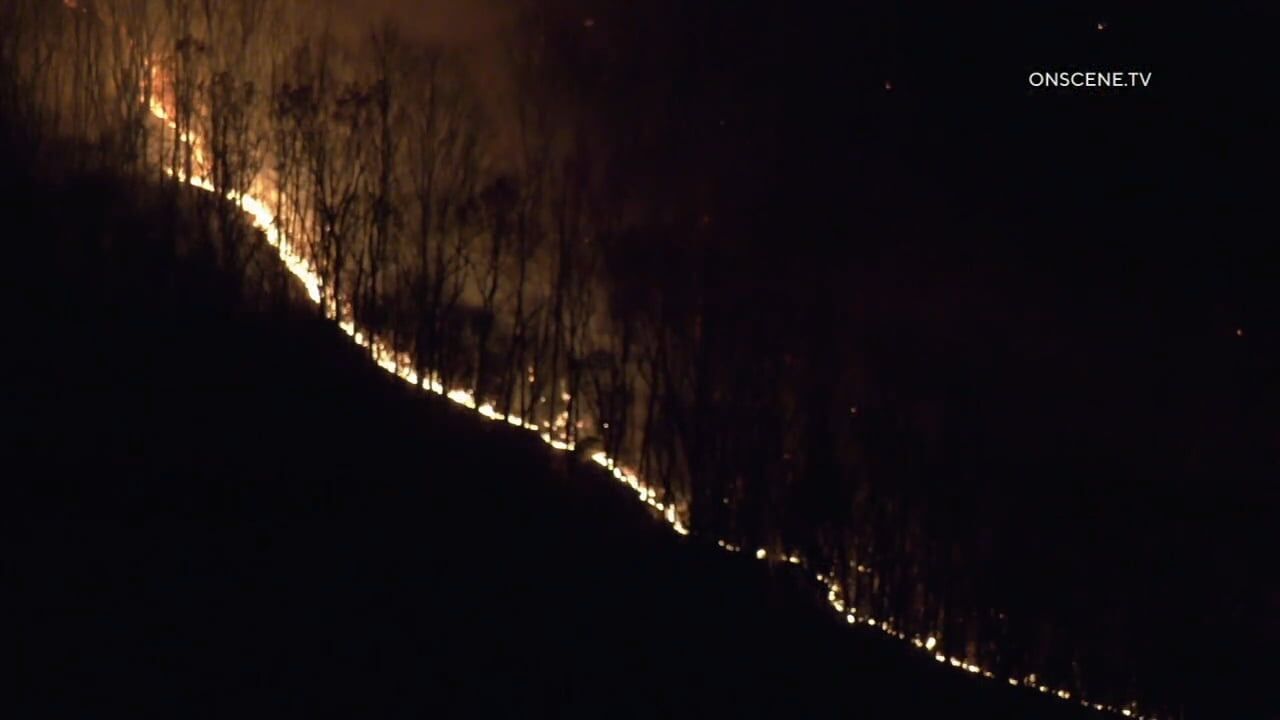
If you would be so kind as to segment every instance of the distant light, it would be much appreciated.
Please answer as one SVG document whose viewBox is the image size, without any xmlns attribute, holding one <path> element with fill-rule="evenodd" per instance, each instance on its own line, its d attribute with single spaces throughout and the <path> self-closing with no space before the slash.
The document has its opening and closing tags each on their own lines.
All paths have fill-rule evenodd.
<svg viewBox="0 0 1280 720">
<path fill-rule="evenodd" d="M 1244 332 L 1242 328 L 1237 328 L 1235 332 L 1236 336 L 1238 337 L 1242 337 L 1244 336 Z"/>
<path fill-rule="evenodd" d="M 926 649 L 932 651 L 936 646 L 937 642 L 935 638 L 930 635 L 925 641 L 924 646 Z"/>
<path fill-rule="evenodd" d="M 583 21 L 583 26 L 588 29 L 595 26 L 595 22 L 594 18 L 587 17 Z"/>
<path fill-rule="evenodd" d="M 887 79 L 884 83 L 884 89 L 887 91 L 891 91 L 893 88 L 892 82 L 888 80 Z"/>
<path fill-rule="evenodd" d="M 1098 21 L 1095 28 L 1099 31 L 1105 31 L 1109 25 L 1105 21 Z"/>
<path fill-rule="evenodd" d="M 762 560 L 766 558 L 767 554 L 766 549 L 758 549 L 755 554 L 756 558 Z"/>
</svg>

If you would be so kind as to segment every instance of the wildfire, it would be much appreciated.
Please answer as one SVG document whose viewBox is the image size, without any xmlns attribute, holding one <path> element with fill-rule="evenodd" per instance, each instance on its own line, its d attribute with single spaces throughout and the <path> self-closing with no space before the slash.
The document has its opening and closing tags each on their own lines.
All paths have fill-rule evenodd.
<svg viewBox="0 0 1280 720">
<path fill-rule="evenodd" d="M 329 318 L 357 345 L 366 350 L 378 367 L 410 385 L 441 396 L 492 421 L 501 422 L 536 433 L 553 451 L 574 451 L 575 444 L 553 436 L 549 430 L 515 415 L 504 415 L 488 403 L 478 403 L 474 391 L 462 387 L 446 389 L 435 371 L 420 378 L 409 353 L 400 352 L 362 331 L 351 318 L 340 316 L 342 303 L 330 296 L 325 304 Z M 262 178 L 258 178 L 248 193 L 227 193 L 226 198 L 244 211 L 276 252 L 284 266 L 302 285 L 312 303 L 321 305 L 323 283 L 309 261 L 280 232 L 274 215 L 259 195 L 267 195 L 270 189 Z M 933 636 L 921 638 L 894 629 L 893 620 L 863 616 L 860 623 L 857 609 L 846 604 L 843 589 L 832 579 L 820 573 L 815 578 L 828 589 L 828 604 L 851 626 L 864 625 L 915 646 L 941 664 L 990 679 L 999 677 L 989 670 L 960 658 L 934 651 L 941 641 Z M 602 452 L 595 452 L 589 458 L 628 488 L 678 535 L 688 536 L 687 509 L 658 499 L 662 495 L 658 489 L 646 483 L 633 471 Z M 802 555 L 792 552 L 771 554 L 763 547 L 753 552 L 756 559 L 807 567 Z M 1079 700 L 1083 707 L 1142 720 L 1155 720 L 1139 714 L 1133 705 L 1122 708 Z M 172 131 L 178 128 L 160 97 L 152 96 L 148 102 L 151 114 Z M 196 168 L 203 168 L 205 157 L 199 138 L 183 132 L 178 139 L 191 147 Z M 1025 684 L 1065 701 L 1073 697 L 1069 691 L 1035 684 L 1033 675 Z M 208 192 L 216 192 L 213 182 L 194 172 L 186 181 L 192 186 Z M 741 547 L 722 539 L 716 545 L 728 552 L 740 552 Z M 861 574 L 872 574 L 872 568 L 859 564 L 854 568 Z M 1007 677 L 1007 684 L 1016 687 L 1023 684 L 1018 678 Z M 64 0 L 68 7 L 77 8 L 75 0 Z M 564 426 L 562 419 L 557 418 L 556 429 Z M 529 380 L 534 381 L 534 369 L 530 367 Z M 561 396 L 566 402 L 572 398 L 566 393 Z M 168 175 L 175 176 L 174 170 L 166 168 Z"/>
</svg>

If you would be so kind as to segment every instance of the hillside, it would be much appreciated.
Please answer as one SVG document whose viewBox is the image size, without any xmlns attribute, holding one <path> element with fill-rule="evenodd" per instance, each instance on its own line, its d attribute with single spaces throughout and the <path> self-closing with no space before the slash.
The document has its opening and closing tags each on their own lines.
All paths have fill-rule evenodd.
<svg viewBox="0 0 1280 720">
<path fill-rule="evenodd" d="M 843 626 L 789 567 L 773 568 L 671 534 L 595 470 L 553 458 L 542 444 L 394 384 L 351 348 L 335 327 L 284 301 L 245 307 L 201 252 L 174 253 L 173 233 L 187 232 L 172 197 L 112 177 L 7 177 L 4 183 L 14 237 L 38 238 L 8 265 L 6 288 L 15 291 L 9 360 L 17 362 L 5 403 L 21 421 L 8 467 L 16 514 L 6 575 L 15 605 L 19 717 L 160 716 L 553 716 L 812 717 L 816 716 L 1042 718 L 1081 716 L 1071 706 L 955 673 L 868 632 Z"/>
</svg>

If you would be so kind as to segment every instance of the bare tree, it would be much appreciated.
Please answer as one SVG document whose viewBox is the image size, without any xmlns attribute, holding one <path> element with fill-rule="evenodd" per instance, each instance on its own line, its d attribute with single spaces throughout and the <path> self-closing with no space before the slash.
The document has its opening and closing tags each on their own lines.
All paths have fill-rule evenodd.
<svg viewBox="0 0 1280 720">
<path fill-rule="evenodd" d="M 219 250 L 223 266 L 229 269 L 231 278 L 242 278 L 260 245 L 250 237 L 242 217 L 242 197 L 251 190 L 265 162 L 266 140 L 263 123 L 260 118 L 260 84 L 255 74 L 262 51 L 258 48 L 260 32 L 266 18 L 267 0 L 233 0 L 229 2 L 202 0 L 200 20 L 208 42 L 209 78 L 203 89 L 205 97 L 201 125 L 201 145 L 207 155 L 204 164 L 217 199 L 214 212 L 220 235 Z M 235 205 L 223 202 L 223 198 L 235 198 Z"/>
<path fill-rule="evenodd" d="M 476 140 L 471 123 L 470 102 L 459 83 L 457 68 L 440 52 L 428 51 L 415 58 L 409 91 L 412 101 L 409 173 L 416 209 L 416 266 L 413 293 L 422 305 L 415 346 L 419 375 L 427 379 L 433 371 L 445 383 L 450 373 L 447 334 L 452 312 L 462 292 L 466 266 L 466 245 L 461 224 L 461 210 L 475 180 Z"/>
<path fill-rule="evenodd" d="M 517 200 L 517 192 L 508 178 L 499 178 L 482 193 L 480 200 L 485 221 L 485 251 L 477 261 L 472 263 L 473 275 L 481 297 L 481 313 L 478 319 L 476 372 L 473 386 L 478 394 L 487 392 L 490 384 L 490 341 L 499 318 L 497 305 L 498 293 L 504 269 L 504 254 L 509 244 L 509 238 L 513 230 L 513 217 Z"/>
<path fill-rule="evenodd" d="M 387 264 L 401 227 L 401 216 L 398 209 L 400 168 L 400 132 L 402 128 L 401 88 L 404 72 L 404 50 L 394 26 L 388 21 L 374 30 L 368 42 L 373 71 L 369 87 L 370 98 L 371 126 L 368 138 L 371 167 L 371 179 L 366 216 L 368 223 L 367 237 L 361 254 L 355 291 L 358 303 L 357 314 L 371 335 L 376 336 L 386 325 L 386 315 L 383 307 L 384 276 L 388 273 Z"/>
</svg>

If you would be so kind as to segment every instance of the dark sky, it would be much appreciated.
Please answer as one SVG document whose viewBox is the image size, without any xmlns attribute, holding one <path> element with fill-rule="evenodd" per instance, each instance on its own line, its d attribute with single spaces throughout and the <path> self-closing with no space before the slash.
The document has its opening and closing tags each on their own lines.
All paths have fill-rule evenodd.
<svg viewBox="0 0 1280 720">
<path fill-rule="evenodd" d="M 1267 179 L 1279 158 L 1266 37 L 1276 11 L 1182 10 L 1155 3 L 1019 3 L 1011 9 L 925 6 L 919 3 L 860 3 L 843 7 L 720 0 L 673 2 L 581 4 L 556 25 L 564 72 L 576 75 L 584 112 L 604 131 L 633 139 L 627 181 L 716 216 L 729 248 L 777 278 L 760 289 L 776 298 L 826 286 L 822 299 L 839 298 L 840 329 L 880 353 L 883 372 L 907 397 L 945 392 L 957 444 L 978 443 L 967 427 L 980 425 L 991 454 L 1007 459 L 1013 446 L 1035 462 L 1067 452 L 1073 462 L 1142 468 L 1133 478 L 1185 474 L 1189 497 L 1204 472 L 1231 477 L 1242 497 L 1256 497 L 1257 460 L 1280 453 L 1280 430 L 1275 421 L 1277 343 L 1273 293 L 1279 265 Z M 1151 88 L 1055 91 L 1029 88 L 1030 70 L 1150 71 Z M 596 19 L 590 30 L 572 21 L 575 14 Z M 1237 457 L 1239 468 L 1215 467 L 1225 457 Z"/>
<path fill-rule="evenodd" d="M 620 0 L 373 0 L 341 7 L 352 19 L 388 13 L 403 30 L 428 41 L 475 49 L 482 65 L 495 59 L 514 34 L 539 26 L 551 45 L 550 82 L 565 84 L 597 132 L 636 140 L 651 163 L 681 163 L 730 203 L 783 206 L 790 202 L 888 202 L 900 207 L 943 202 L 967 216 L 999 216 L 998 224 L 1031 223 L 1074 206 L 1076 217 L 1117 209 L 1096 204 L 1130 199 L 1144 189 L 1167 200 L 1179 192 L 1203 196 L 1240 195 L 1232 179 L 1274 149 L 1264 135 L 1268 89 L 1265 28 L 1273 26 L 1277 10 L 1178 9 L 1156 2 L 1065 2 L 961 4 L 880 1 L 836 4 L 726 0 L 627 2 Z M 1152 88 L 1107 93 L 1031 91 L 1025 78 L 1030 70 L 1115 69 L 1153 72 Z M 668 167 L 652 169 L 660 185 L 670 185 Z M 541 20 L 521 25 L 516 18 L 536 15 Z M 504 71 L 481 67 L 493 77 Z"/>
</svg>

